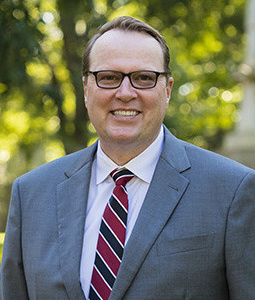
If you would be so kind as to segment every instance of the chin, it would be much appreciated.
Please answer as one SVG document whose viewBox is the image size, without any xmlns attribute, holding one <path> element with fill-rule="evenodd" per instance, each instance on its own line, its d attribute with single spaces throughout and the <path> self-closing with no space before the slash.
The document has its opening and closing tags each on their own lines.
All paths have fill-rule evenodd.
<svg viewBox="0 0 255 300">
<path fill-rule="evenodd" d="M 111 130 L 109 130 L 108 135 L 110 137 L 114 140 L 124 140 L 122 141 L 128 140 L 126 141 L 132 140 L 139 136 L 139 132 L 137 130 L 133 130 L 133 128 L 128 128 L 129 127 L 125 128 L 115 128 Z"/>
<path fill-rule="evenodd" d="M 136 138 L 133 136 L 122 134 L 118 135 L 116 135 L 111 137 L 111 140 L 116 143 L 130 143 L 135 142 Z"/>
</svg>

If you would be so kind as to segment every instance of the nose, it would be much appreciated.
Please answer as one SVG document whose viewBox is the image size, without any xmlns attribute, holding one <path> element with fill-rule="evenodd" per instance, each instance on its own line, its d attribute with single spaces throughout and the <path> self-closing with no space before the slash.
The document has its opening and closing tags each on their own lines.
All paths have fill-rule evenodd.
<svg viewBox="0 0 255 300">
<path fill-rule="evenodd" d="M 130 81 L 128 77 L 126 75 L 123 80 L 119 88 L 117 88 L 116 93 L 117 94 L 115 94 L 117 98 L 123 101 L 129 101 L 136 97 L 137 93 L 136 94 L 136 89 L 133 87 L 132 86 Z"/>
</svg>

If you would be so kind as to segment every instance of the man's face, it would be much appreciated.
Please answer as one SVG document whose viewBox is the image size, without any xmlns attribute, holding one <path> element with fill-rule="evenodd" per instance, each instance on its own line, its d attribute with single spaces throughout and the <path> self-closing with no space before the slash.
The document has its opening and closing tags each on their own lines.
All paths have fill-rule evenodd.
<svg viewBox="0 0 255 300">
<path fill-rule="evenodd" d="M 102 148 L 107 155 L 111 154 L 107 150 L 113 147 L 121 147 L 126 150 L 132 151 L 137 155 L 140 153 L 154 141 L 158 134 L 167 108 L 170 97 L 172 85 L 172 77 L 167 81 L 166 76 L 160 75 L 156 87 L 149 89 L 137 89 L 131 86 L 129 78 L 125 77 L 120 87 L 115 89 L 102 89 L 97 86 L 94 75 L 88 75 L 87 83 L 84 79 L 85 103 L 90 119 L 98 134 Z M 90 71 L 111 70 L 120 71 L 126 73 L 141 70 L 148 70 L 160 72 L 164 71 L 163 53 L 160 44 L 153 38 L 147 34 L 135 32 L 126 32 L 114 29 L 107 32 L 100 37 L 94 45 L 90 54 Z"/>
</svg>

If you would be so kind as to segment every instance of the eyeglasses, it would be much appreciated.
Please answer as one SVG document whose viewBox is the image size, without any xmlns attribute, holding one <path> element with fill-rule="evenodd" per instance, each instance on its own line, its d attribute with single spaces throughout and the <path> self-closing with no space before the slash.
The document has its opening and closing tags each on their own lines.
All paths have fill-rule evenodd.
<svg viewBox="0 0 255 300">
<path fill-rule="evenodd" d="M 155 87 L 157 83 L 158 78 L 161 74 L 166 76 L 169 74 L 166 72 L 160 72 L 143 70 L 139 71 L 136 71 L 128 73 L 124 73 L 119 71 L 109 70 L 103 70 L 101 71 L 94 71 L 96 72 L 88 71 L 85 75 L 90 75 L 91 74 L 95 76 L 97 86 L 104 89 L 115 89 L 119 87 L 126 76 L 128 77 L 132 86 L 133 87 L 137 89 L 150 89 Z"/>
</svg>

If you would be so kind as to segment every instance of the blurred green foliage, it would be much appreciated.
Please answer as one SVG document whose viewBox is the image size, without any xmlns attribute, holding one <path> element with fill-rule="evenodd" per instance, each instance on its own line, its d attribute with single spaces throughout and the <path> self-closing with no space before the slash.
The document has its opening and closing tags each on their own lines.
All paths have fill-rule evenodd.
<svg viewBox="0 0 255 300">
<path fill-rule="evenodd" d="M 178 137 L 208 149 L 214 149 L 220 146 L 226 132 L 232 129 L 238 118 L 238 105 L 242 97 L 242 88 L 232 77 L 243 59 L 245 40 L 243 24 L 245 0 L 216 0 L 212 1 L 200 0 L 92 0 L 85 1 L 52 0 L 2 0 L 0 4 L 0 45 L 1 68 L 0 74 L 0 182 L 3 195 L 9 195 L 10 183 L 19 175 L 41 164 L 84 147 L 95 140 L 96 134 L 88 119 L 84 106 L 81 76 L 81 56 L 87 41 L 96 32 L 98 27 L 109 20 L 122 15 L 129 15 L 142 19 L 160 31 L 166 38 L 172 57 L 171 67 L 174 79 L 174 85 L 170 106 L 165 119 L 165 124 Z M 5 206 L 5 212 L 9 203 L 6 198 L 0 200 L 1 207 Z"/>
</svg>

